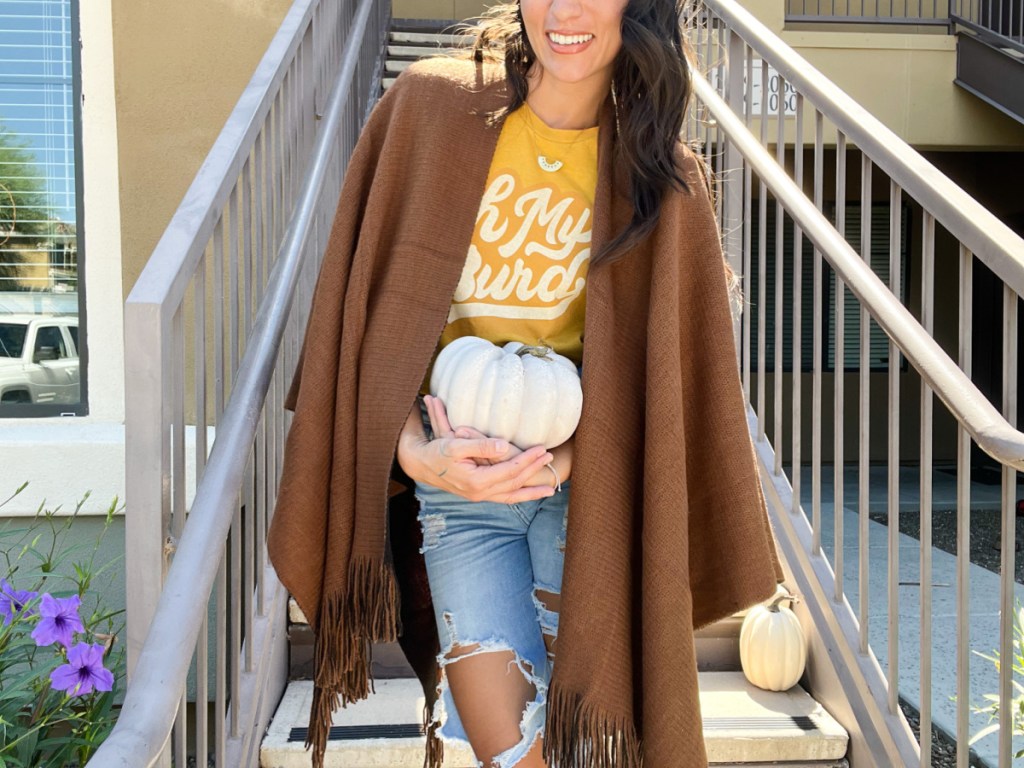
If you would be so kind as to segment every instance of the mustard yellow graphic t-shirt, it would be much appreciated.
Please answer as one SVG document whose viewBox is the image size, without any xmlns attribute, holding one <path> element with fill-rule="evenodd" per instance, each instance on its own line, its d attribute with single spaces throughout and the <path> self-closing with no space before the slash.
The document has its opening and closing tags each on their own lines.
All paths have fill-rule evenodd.
<svg viewBox="0 0 1024 768">
<path fill-rule="evenodd" d="M 582 357 L 585 305 L 585 283 L 591 250 L 592 212 L 597 176 L 597 127 L 580 130 L 555 129 L 545 125 L 526 104 L 507 116 L 493 156 L 465 266 L 450 307 L 447 323 L 434 355 L 457 337 L 476 335 L 501 346 L 509 341 L 546 345 L 580 365 Z M 433 359 L 420 390 L 428 395 Z"/>
</svg>

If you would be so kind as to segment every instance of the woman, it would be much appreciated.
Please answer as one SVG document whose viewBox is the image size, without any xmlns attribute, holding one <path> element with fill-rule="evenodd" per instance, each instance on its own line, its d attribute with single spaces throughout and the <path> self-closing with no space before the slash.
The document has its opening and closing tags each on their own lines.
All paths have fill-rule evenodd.
<svg viewBox="0 0 1024 768">
<path fill-rule="evenodd" d="M 441 765 L 436 737 L 468 740 L 482 766 L 592 768 L 705 766 L 692 630 L 770 597 L 783 575 L 765 513 L 736 367 L 725 266 L 700 162 L 677 140 L 690 87 L 674 0 L 523 0 L 495 10 L 480 28 L 473 60 L 436 59 L 410 66 L 375 108 L 352 157 L 317 287 L 304 350 L 287 404 L 295 411 L 268 548 L 279 576 L 301 605 L 316 632 L 315 683 L 309 742 L 320 766 L 333 708 L 369 694 L 367 642 L 396 639 L 401 599 L 395 572 L 409 569 L 380 508 L 405 487 L 415 489 L 438 635 L 439 701 L 430 713 L 429 765 Z M 433 358 L 449 341 L 466 334 L 548 344 L 580 366 L 584 406 L 575 436 L 562 446 L 518 448 L 447 420 L 443 402 L 425 396 Z"/>
</svg>

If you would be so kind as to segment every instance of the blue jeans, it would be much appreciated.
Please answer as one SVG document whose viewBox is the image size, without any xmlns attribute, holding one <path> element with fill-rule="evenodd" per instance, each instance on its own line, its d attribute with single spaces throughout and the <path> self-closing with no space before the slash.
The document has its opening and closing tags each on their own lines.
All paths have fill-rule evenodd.
<svg viewBox="0 0 1024 768">
<path fill-rule="evenodd" d="M 557 594 L 561 592 L 570 478 L 562 482 L 562 490 L 547 498 L 513 504 L 473 502 L 437 487 L 416 482 L 415 493 L 420 505 L 419 519 L 423 533 L 422 546 L 441 646 L 438 659 L 442 672 L 438 698 L 431 720 L 440 724 L 438 735 L 443 739 L 469 743 L 443 670 L 449 664 L 479 653 L 512 650 L 519 670 L 536 688 L 536 698 L 527 704 L 520 726 L 522 740 L 494 758 L 500 768 L 513 768 L 527 753 L 544 730 L 547 694 L 553 663 L 547 653 L 543 635 L 557 636 L 558 614 L 547 609 L 537 595 L 537 590 Z M 479 646 L 455 658 L 446 657 L 455 646 Z M 421 410 L 428 439 L 433 437 L 426 408 L 421 399 Z"/>
</svg>

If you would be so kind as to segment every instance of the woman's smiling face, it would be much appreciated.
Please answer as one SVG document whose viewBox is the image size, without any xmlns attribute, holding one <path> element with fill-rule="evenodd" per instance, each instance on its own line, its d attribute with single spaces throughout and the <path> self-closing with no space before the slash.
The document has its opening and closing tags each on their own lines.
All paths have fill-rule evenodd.
<svg viewBox="0 0 1024 768">
<path fill-rule="evenodd" d="M 541 80 L 553 79 L 563 86 L 584 83 L 593 88 L 596 83 L 610 84 L 614 60 L 622 45 L 621 21 L 628 0 L 520 0 L 520 7 L 526 33 L 536 57 L 536 62 L 543 70 Z"/>
</svg>

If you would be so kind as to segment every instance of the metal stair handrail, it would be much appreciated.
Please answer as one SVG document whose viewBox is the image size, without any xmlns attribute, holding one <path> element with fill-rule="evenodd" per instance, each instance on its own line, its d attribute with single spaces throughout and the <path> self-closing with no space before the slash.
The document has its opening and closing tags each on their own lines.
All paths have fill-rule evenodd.
<svg viewBox="0 0 1024 768">
<path fill-rule="evenodd" d="M 1024 458 L 1024 434 L 1017 430 L 1018 306 L 1024 291 L 1024 241 L 733 0 L 707 0 L 687 17 L 697 49 L 706 54 L 710 80 L 694 76 L 695 108 L 687 136 L 697 139 L 710 167 L 723 181 L 717 203 L 728 260 L 757 296 L 735 326 L 746 398 L 758 398 L 749 418 L 773 528 L 788 567 L 789 587 L 802 595 L 801 623 L 814 626 L 816 654 L 808 659 L 807 679 L 817 699 L 842 710 L 853 756 L 874 764 L 931 765 L 932 727 L 913 733 L 899 699 L 919 710 L 920 720 L 956 734 L 958 762 L 966 763 L 968 752 L 996 752 L 978 709 L 971 706 L 972 687 L 980 679 L 1000 703 L 1013 698 L 1011 666 L 976 670 L 971 662 L 973 619 L 979 611 L 998 611 L 999 632 L 984 632 L 1002 659 L 1013 654 L 1016 475 Z M 998 496 L 984 492 L 979 503 L 1001 513 L 999 589 L 974 594 L 972 569 L 973 444 L 1000 463 Z M 1002 293 L 1001 329 L 997 306 L 986 307 L 983 322 L 1002 337 L 1001 390 L 985 394 L 973 384 L 974 259 L 993 273 Z M 906 200 L 920 206 L 920 320 L 902 304 L 911 287 L 903 271 L 911 256 Z M 958 318 L 945 317 L 939 338 L 949 338 L 953 318 L 959 353 L 948 353 L 934 340 L 938 273 L 959 293 Z M 853 250 L 858 225 L 847 218 L 853 177 L 847 175 L 847 144 L 859 149 L 859 252 Z M 956 506 L 956 551 L 932 538 L 933 512 Z M 956 604 L 955 637 L 933 635 L 934 597 Z M 998 762 L 1008 766 L 1013 750 L 1012 707 L 999 706 Z M 943 549 L 955 557 L 955 578 L 933 584 L 933 553 Z M 833 150 L 835 226 L 826 218 L 826 146 Z M 920 409 L 918 434 L 907 441 L 903 416 L 906 401 Z M 932 704 L 936 694 L 956 691 L 956 715 Z M 899 514 L 906 503 L 921 523 L 917 532 L 906 533 Z M 948 471 L 955 466 L 955 499 L 947 482 L 939 498 L 936 475 Z M 901 675 L 901 646 L 917 641 L 906 669 L 919 672 Z M 953 424 L 936 429 L 935 395 Z M 932 648 L 953 665 L 934 675 Z M 874 223 L 873 206 L 887 204 L 889 223 Z M 939 225 L 959 247 L 958 259 L 947 240 L 938 250 Z M 876 486 L 875 468 L 885 456 L 885 489 Z M 914 473 L 913 442 L 918 442 L 917 482 L 902 477 Z M 830 390 L 833 424 L 827 425 L 825 387 Z M 888 235 L 888 248 L 874 241 L 876 226 Z M 807 118 L 813 123 L 813 146 L 804 140 Z M 872 320 L 886 333 L 875 347 Z M 877 545 L 880 524 L 886 529 L 884 553 Z M 905 578 L 906 568 L 920 568 L 917 582 Z M 935 556 L 936 565 L 948 574 L 949 560 Z M 857 353 L 851 358 L 845 345 L 851 334 Z M 855 397 L 847 397 L 847 379 L 854 379 Z M 755 73 L 760 75 L 761 100 L 758 109 Z M 903 539 L 917 538 L 917 556 Z M 875 180 L 888 182 L 888 200 Z M 918 485 L 917 499 L 902 493 Z M 805 173 L 813 160 L 813 181 Z"/>
<path fill-rule="evenodd" d="M 88 763 L 88 768 L 150 766 L 156 761 L 168 739 L 212 589 L 224 541 L 232 522 L 233 502 L 241 485 L 295 293 L 305 246 L 311 230 L 314 206 L 327 178 L 329 160 L 348 96 L 354 86 L 362 38 L 376 0 L 360 0 L 341 68 L 324 111 L 296 208 L 268 281 L 265 297 L 258 311 L 248 343 L 238 369 L 238 377 L 218 425 L 216 439 L 197 491 L 120 713 L 115 728 Z M 191 245 L 167 234 L 160 243 L 178 258 L 175 265 L 149 263 L 146 274 L 151 278 L 128 301 L 164 307 L 166 292 L 181 288 L 183 280 L 167 278 L 167 269 L 185 270 L 202 227 L 212 227 L 212 222 L 204 217 L 197 219 Z M 210 158 L 199 174 L 228 173 L 223 167 L 214 170 L 218 158 Z M 180 210 L 177 218 L 195 213 Z"/>
<path fill-rule="evenodd" d="M 1019 295 L 1024 295 L 1024 255 L 1019 247 L 1020 239 L 1008 226 L 931 164 L 901 138 L 809 63 L 735 0 L 702 0 L 703 4 L 722 20 L 733 34 L 737 34 L 756 52 L 767 61 L 817 109 L 828 115 L 830 121 L 869 156 L 874 164 L 883 170 L 911 196 L 931 212 L 936 220 L 952 232 L 975 255 Z"/>
<path fill-rule="evenodd" d="M 755 170 L 844 282 L 868 309 L 870 313 L 984 451 L 998 461 L 1024 471 L 1024 434 L 1011 425 L 887 287 L 764 147 L 701 74 L 694 72 L 692 80 L 695 93 L 718 122 L 719 126 Z M 1012 261 L 1010 247 L 1001 247 L 990 238 L 989 244 L 1002 258 Z M 975 207 L 994 220 L 993 215 L 968 196 Z M 967 195 L 943 176 L 944 181 L 958 190 L 961 196 Z M 977 237 L 989 237 L 979 231 Z M 1009 235 L 1019 242 L 1012 230 Z M 712 0 L 725 3 L 733 0 Z"/>
</svg>

